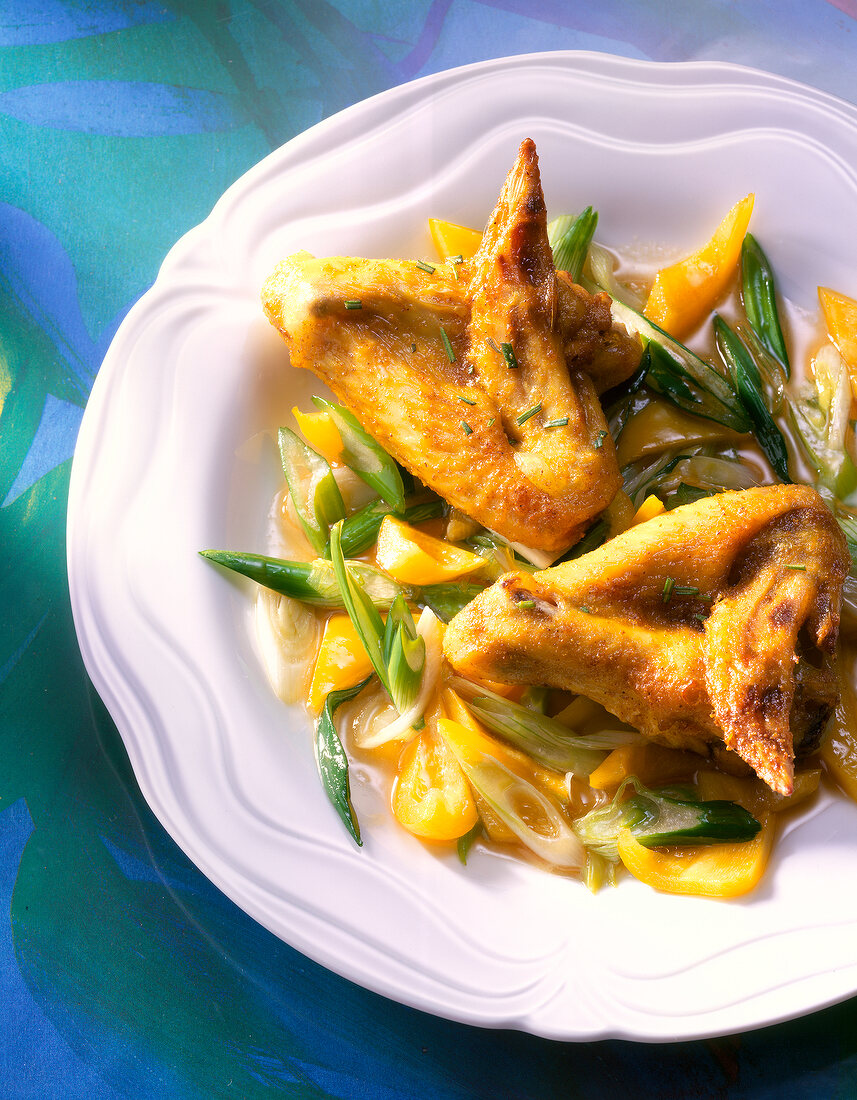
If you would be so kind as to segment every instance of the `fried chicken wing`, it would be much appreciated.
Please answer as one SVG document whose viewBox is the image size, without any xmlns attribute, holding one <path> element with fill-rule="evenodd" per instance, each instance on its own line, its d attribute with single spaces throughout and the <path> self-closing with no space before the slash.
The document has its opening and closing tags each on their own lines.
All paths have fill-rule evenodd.
<svg viewBox="0 0 857 1100">
<path fill-rule="evenodd" d="M 427 266 L 405 261 L 292 256 L 280 264 L 263 288 L 264 310 L 286 340 L 293 365 L 313 370 L 398 461 L 460 511 L 507 538 L 547 552 L 557 552 L 574 543 L 611 500 L 621 483 L 614 449 L 587 365 L 604 373 L 622 360 L 629 374 L 639 360 L 639 344 L 605 322 L 603 296 L 591 297 L 592 307 L 566 286 L 560 294 L 546 230 L 546 214 L 534 144 L 525 140 L 484 235 L 481 248 L 470 263 Z"/>
<path fill-rule="evenodd" d="M 774 791 L 792 793 L 794 745 L 819 734 L 838 698 L 831 661 L 837 637 L 842 584 L 851 564 L 846 543 L 832 514 L 814 489 L 781 485 L 720 494 L 674 510 L 624 532 L 594 552 L 536 574 L 508 573 L 468 605 L 448 626 L 444 646 L 448 662 L 463 675 L 511 683 L 530 683 L 566 689 L 592 698 L 650 738 L 695 752 L 721 741 L 745 760 Z"/>
</svg>

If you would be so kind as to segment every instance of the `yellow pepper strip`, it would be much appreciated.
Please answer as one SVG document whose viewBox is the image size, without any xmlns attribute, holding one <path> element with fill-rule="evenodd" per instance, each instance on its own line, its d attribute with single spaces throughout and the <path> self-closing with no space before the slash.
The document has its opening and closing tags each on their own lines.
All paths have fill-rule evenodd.
<svg viewBox="0 0 857 1100">
<path fill-rule="evenodd" d="M 589 783 L 592 788 L 611 791 L 616 789 L 624 779 L 631 775 L 636 776 L 645 786 L 656 787 L 689 778 L 699 765 L 699 757 L 692 753 L 674 749 L 651 742 L 642 740 L 615 748 L 589 776 Z"/>
<path fill-rule="evenodd" d="M 344 613 L 336 613 L 329 618 L 325 626 L 311 681 L 307 702 L 311 712 L 317 715 L 321 712 L 327 695 L 332 691 L 353 686 L 365 678 L 373 669 L 365 649 L 348 615 Z"/>
<path fill-rule="evenodd" d="M 482 239 L 482 233 L 478 231 L 453 223 L 436 219 L 429 219 L 429 228 L 431 236 L 439 257 L 443 260 L 460 256 L 465 260 L 472 258 L 479 249 Z"/>
<path fill-rule="evenodd" d="M 665 506 L 658 496 L 654 495 L 649 495 L 643 502 L 632 517 L 631 526 L 635 526 L 656 517 L 665 511 Z"/>
<path fill-rule="evenodd" d="M 339 462 L 342 456 L 343 446 L 341 438 L 337 428 L 326 412 L 314 412 L 306 413 L 294 407 L 292 411 L 299 429 L 309 445 L 331 463 Z"/>
<path fill-rule="evenodd" d="M 836 784 L 853 800 L 857 801 L 857 701 L 851 679 L 854 668 L 854 651 L 841 644 L 836 663 L 836 669 L 840 692 L 840 698 L 827 737 L 822 746 L 820 755 L 826 770 Z"/>
<path fill-rule="evenodd" d="M 413 835 L 432 841 L 451 841 L 467 833 L 476 823 L 478 815 L 476 805 L 465 776 L 453 752 L 440 735 L 427 729 L 411 740 L 402 753 L 391 797 L 392 811 L 397 820 Z"/>
<path fill-rule="evenodd" d="M 621 861 L 634 877 L 658 890 L 669 893 L 718 897 L 734 897 L 746 893 L 756 886 L 764 871 L 770 854 L 775 828 L 765 814 L 760 819 L 762 828 L 754 839 L 744 842 L 668 849 L 649 849 L 640 844 L 628 830 L 622 830 L 618 839 L 618 850 Z"/>
<path fill-rule="evenodd" d="M 744 237 L 746 233 L 753 207 L 754 197 L 752 193 L 732 207 L 708 242 L 687 258 L 660 270 L 656 276 L 644 310 L 644 315 L 679 340 L 691 333 L 714 307 L 723 294 L 737 267 Z"/>
<path fill-rule="evenodd" d="M 669 448 L 679 446 L 683 448 L 699 444 L 726 442 L 739 444 L 743 441 L 741 435 L 724 426 L 695 416 L 657 399 L 653 399 L 629 420 L 621 433 L 617 447 L 617 459 L 621 468 L 643 457 L 657 454 Z"/>
<path fill-rule="evenodd" d="M 847 365 L 851 382 L 853 396 L 857 399 L 857 301 L 827 287 L 818 287 L 818 293 L 829 336 Z"/>
<path fill-rule="evenodd" d="M 472 573 L 484 567 L 484 561 L 480 556 L 451 545 L 391 516 L 386 516 L 381 524 L 375 552 L 377 564 L 400 584 L 426 585 L 454 580 L 464 575 Z"/>
</svg>

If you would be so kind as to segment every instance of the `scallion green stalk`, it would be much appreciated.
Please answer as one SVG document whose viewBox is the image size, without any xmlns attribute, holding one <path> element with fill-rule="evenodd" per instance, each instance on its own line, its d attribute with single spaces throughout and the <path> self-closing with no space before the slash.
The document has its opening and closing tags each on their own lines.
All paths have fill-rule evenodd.
<svg viewBox="0 0 857 1100">
<path fill-rule="evenodd" d="M 339 432 L 343 446 L 343 460 L 358 476 L 368 484 L 397 512 L 403 511 L 405 504 L 405 494 L 401 475 L 395 461 L 363 427 L 352 413 L 344 408 L 318 397 L 312 397 L 313 403 L 321 410 L 327 412 Z"/>
<path fill-rule="evenodd" d="M 345 508 L 339 488 L 328 462 L 305 443 L 290 429 L 284 427 L 279 430 L 278 440 L 283 471 L 298 519 L 312 546 L 317 552 L 321 553 L 327 541 L 330 526 L 345 516 Z"/>
</svg>

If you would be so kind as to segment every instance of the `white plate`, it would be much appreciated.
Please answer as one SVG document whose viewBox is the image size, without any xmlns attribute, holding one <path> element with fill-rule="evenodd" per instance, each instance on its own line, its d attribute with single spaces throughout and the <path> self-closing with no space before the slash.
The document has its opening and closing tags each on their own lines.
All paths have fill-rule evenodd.
<svg viewBox="0 0 857 1100">
<path fill-rule="evenodd" d="M 314 383 L 284 366 L 284 349 L 260 315 L 259 286 L 280 256 L 304 247 L 318 254 L 430 256 L 427 216 L 482 225 L 523 136 L 537 140 L 550 213 L 572 212 L 591 202 L 600 212 L 599 239 L 616 246 L 655 241 L 686 250 L 700 241 L 736 199 L 755 190 L 754 231 L 770 254 L 788 297 L 813 310 L 818 282 L 857 294 L 857 109 L 781 78 L 722 64 L 661 65 L 581 53 L 556 53 L 494 61 L 428 77 L 360 104 L 302 134 L 259 164 L 228 191 L 206 221 L 175 245 L 152 288 L 123 323 L 99 374 L 80 432 L 69 499 L 68 557 L 73 612 L 85 662 L 123 737 L 143 793 L 174 840 L 231 899 L 281 938 L 338 973 L 392 998 L 452 1019 L 569 1039 L 621 1037 L 664 1041 L 738 1031 L 796 1015 L 849 996 L 857 989 L 857 806 L 827 796 L 786 830 L 763 885 L 746 900 L 730 903 L 659 895 L 630 879 L 593 897 L 580 884 L 482 853 L 462 867 L 453 856 L 434 855 L 391 823 L 384 792 L 356 768 L 355 801 L 367 844 L 357 851 L 323 794 L 315 773 L 308 722 L 275 701 L 258 666 L 249 619 L 248 591 L 196 556 L 201 547 L 264 549 L 265 510 L 278 479 L 269 433 Z"/>
</svg>

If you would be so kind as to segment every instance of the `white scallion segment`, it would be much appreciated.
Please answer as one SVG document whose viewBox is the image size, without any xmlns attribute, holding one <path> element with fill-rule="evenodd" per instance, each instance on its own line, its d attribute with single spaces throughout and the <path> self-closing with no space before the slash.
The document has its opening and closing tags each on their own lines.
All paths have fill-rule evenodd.
<svg viewBox="0 0 857 1100">
<path fill-rule="evenodd" d="M 639 312 L 643 310 L 644 304 L 643 299 L 631 289 L 620 283 L 615 276 L 615 259 L 612 253 L 599 244 L 592 242 L 589 249 L 588 258 L 589 271 L 595 284 L 609 293 L 612 298 Z"/>
<path fill-rule="evenodd" d="M 321 632 L 317 616 L 310 608 L 296 600 L 260 587 L 257 592 L 255 608 L 256 635 L 264 667 L 273 691 L 285 703 L 295 703 L 303 700 L 310 671 L 317 652 Z"/>
<path fill-rule="evenodd" d="M 420 690 L 411 707 L 403 714 L 397 716 L 394 707 L 386 708 L 371 724 L 371 728 L 355 732 L 354 739 L 359 748 L 372 749 L 393 741 L 407 739 L 413 734 L 413 727 L 422 717 L 437 687 L 441 669 L 444 625 L 429 608 L 424 608 L 417 623 L 417 632 L 425 644 L 425 659 Z M 383 717 L 388 712 L 392 721 L 383 725 Z"/>
<path fill-rule="evenodd" d="M 537 856 L 551 865 L 568 870 L 579 870 L 583 867 L 586 856 L 584 847 L 569 824 L 554 804 L 541 791 L 494 759 L 484 754 L 476 764 L 459 756 L 459 761 L 472 787 L 502 822 L 514 833 L 518 840 Z M 539 829 L 529 822 L 538 817 Z M 528 820 L 521 814 L 526 811 Z"/>
<path fill-rule="evenodd" d="M 702 455 L 680 461 L 666 478 L 658 482 L 658 490 L 665 493 L 675 490 L 681 483 L 704 489 L 712 489 L 720 491 L 746 489 L 761 484 L 760 477 L 748 466 L 743 463 Z"/>
</svg>

